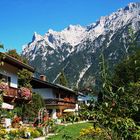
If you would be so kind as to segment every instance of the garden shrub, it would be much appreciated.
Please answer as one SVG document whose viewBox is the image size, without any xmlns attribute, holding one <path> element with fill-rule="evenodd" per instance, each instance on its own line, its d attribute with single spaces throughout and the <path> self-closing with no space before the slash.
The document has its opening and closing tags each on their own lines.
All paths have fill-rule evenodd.
<svg viewBox="0 0 140 140">
<path fill-rule="evenodd" d="M 31 131 L 30 130 L 31 136 L 32 138 L 36 138 L 41 136 L 41 133 L 36 129 Z"/>
<path fill-rule="evenodd" d="M 6 129 L 1 129 L 0 131 L 0 140 L 1 140 L 1 138 L 4 138 L 7 133 Z"/>
<path fill-rule="evenodd" d="M 24 138 L 26 134 L 29 133 L 30 133 L 30 137 L 35 138 L 40 137 L 42 135 L 40 131 L 39 132 L 36 128 L 30 127 L 26 127 L 28 128 L 23 128 L 21 131 L 21 132 L 23 135 Z"/>
<path fill-rule="evenodd" d="M 135 131 L 136 132 L 132 134 L 132 140 L 140 140 L 140 127 L 138 125 L 137 128 Z"/>
<path fill-rule="evenodd" d="M 29 127 L 23 127 L 25 128 L 13 129 L 9 131 L 8 131 L 5 129 L 0 129 L 0 140 L 6 139 L 7 140 L 13 140 L 23 138 L 27 138 L 27 135 L 25 134 L 29 133 L 30 134 L 29 137 L 31 138 L 35 138 L 39 137 L 43 135 L 43 132 L 37 128 Z"/>
<path fill-rule="evenodd" d="M 72 114 L 67 114 L 62 118 L 62 122 L 67 123 L 72 123 L 77 122 L 81 119 L 80 118 L 78 115 Z"/>
<path fill-rule="evenodd" d="M 43 134 L 43 127 L 36 127 L 36 129 L 42 136 Z"/>
<path fill-rule="evenodd" d="M 104 131 L 100 128 L 94 128 L 91 126 L 87 128 L 81 130 L 80 135 L 80 136 L 91 135 L 93 136 L 98 135 Z"/>
<path fill-rule="evenodd" d="M 79 140 L 82 139 L 86 140 L 87 139 L 94 139 L 98 137 L 102 137 L 100 136 L 105 137 L 105 133 L 104 129 L 100 128 L 99 127 L 95 128 L 91 126 L 90 127 L 82 129 L 80 132 L 80 137 L 78 138 Z"/>
</svg>

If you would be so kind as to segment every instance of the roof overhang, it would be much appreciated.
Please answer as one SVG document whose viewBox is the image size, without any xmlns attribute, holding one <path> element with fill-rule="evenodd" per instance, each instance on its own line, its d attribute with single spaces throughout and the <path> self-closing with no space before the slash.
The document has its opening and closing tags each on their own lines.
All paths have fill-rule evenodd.
<svg viewBox="0 0 140 140">
<path fill-rule="evenodd" d="M 36 71 L 34 69 L 34 68 L 16 59 L 4 53 L 1 53 L 0 51 L 0 53 L 4 55 L 4 59 L 3 57 L 2 61 L 7 62 L 7 63 L 12 65 L 20 69 L 23 69 L 24 68 L 32 72 Z"/>
<path fill-rule="evenodd" d="M 34 89 L 41 88 L 57 88 L 57 86 L 53 84 L 46 81 L 41 80 L 37 78 L 33 77 L 31 81 L 31 84 Z"/>
<path fill-rule="evenodd" d="M 51 83 L 46 81 L 41 80 L 37 78 L 32 77 L 34 78 L 31 80 L 31 84 L 34 89 L 41 88 L 53 88 L 54 89 L 66 91 L 72 94 L 76 94 L 76 92 L 71 89 L 68 88 L 60 85 Z"/>
</svg>

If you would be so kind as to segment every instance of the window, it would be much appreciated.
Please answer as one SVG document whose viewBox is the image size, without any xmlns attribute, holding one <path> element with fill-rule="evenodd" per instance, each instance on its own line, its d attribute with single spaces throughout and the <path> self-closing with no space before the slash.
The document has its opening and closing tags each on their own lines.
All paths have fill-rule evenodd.
<svg viewBox="0 0 140 140">
<path fill-rule="evenodd" d="M 11 77 L 5 76 L 7 75 L 0 74 L 0 80 L 1 80 L 6 83 L 10 86 L 11 81 Z"/>
<path fill-rule="evenodd" d="M 8 85 L 10 86 L 11 81 L 11 77 L 8 77 Z"/>
</svg>

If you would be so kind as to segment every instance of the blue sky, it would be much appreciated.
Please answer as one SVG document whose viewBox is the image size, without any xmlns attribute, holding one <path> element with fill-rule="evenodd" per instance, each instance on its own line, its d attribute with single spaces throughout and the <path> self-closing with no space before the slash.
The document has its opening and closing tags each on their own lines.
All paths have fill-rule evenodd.
<svg viewBox="0 0 140 140">
<path fill-rule="evenodd" d="M 128 3 L 133 2 L 138 2 L 138 0 L 137 1 L 127 0 L 0 0 L 0 42 L 5 45 L 4 46 L 4 51 L 11 49 L 17 49 L 18 53 L 22 51 L 22 46 L 27 43 L 31 41 L 33 33 L 36 31 L 38 33 L 42 35 L 46 32 L 51 28 L 51 29 L 59 31 L 63 29 L 69 25 L 70 24 L 79 24 L 85 26 L 96 21 L 97 20 L 102 16 L 108 15 L 120 8 L 125 7 Z"/>
</svg>

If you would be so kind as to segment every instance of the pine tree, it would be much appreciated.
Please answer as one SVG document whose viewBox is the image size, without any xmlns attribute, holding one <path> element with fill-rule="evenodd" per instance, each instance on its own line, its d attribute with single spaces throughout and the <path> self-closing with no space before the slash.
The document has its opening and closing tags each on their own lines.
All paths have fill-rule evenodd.
<svg viewBox="0 0 140 140">
<path fill-rule="evenodd" d="M 2 48 L 4 48 L 2 43 L 1 45 L 0 43 L 0 48 L 4 49 Z"/>
<path fill-rule="evenodd" d="M 60 73 L 59 78 L 58 76 L 58 80 L 59 84 L 67 87 L 68 85 L 68 83 L 65 75 L 63 69 Z"/>
<path fill-rule="evenodd" d="M 2 60 L 4 56 L 2 55 L 4 54 L 0 53 L 0 65 L 4 65 L 3 64 Z M 4 48 L 2 44 L 0 44 L 0 49 L 3 49 Z"/>
<path fill-rule="evenodd" d="M 16 49 L 11 49 L 13 50 L 9 50 L 5 53 L 19 60 L 21 60 L 21 56 L 17 53 Z"/>
</svg>

